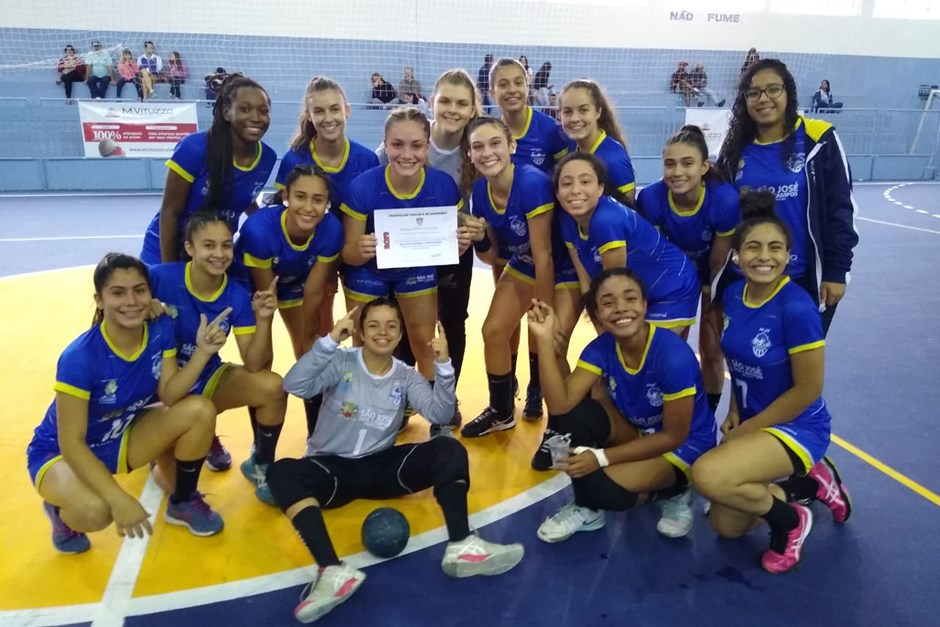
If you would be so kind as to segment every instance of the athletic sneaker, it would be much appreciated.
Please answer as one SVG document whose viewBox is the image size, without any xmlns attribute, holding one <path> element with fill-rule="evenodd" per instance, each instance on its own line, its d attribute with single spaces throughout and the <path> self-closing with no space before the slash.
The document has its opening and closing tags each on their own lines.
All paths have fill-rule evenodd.
<svg viewBox="0 0 940 627">
<path fill-rule="evenodd" d="M 255 463 L 253 454 L 240 465 L 241 471 L 246 478 L 254 484 L 257 498 L 268 505 L 275 505 L 274 499 L 266 480 L 267 464 L 259 464 Z"/>
<path fill-rule="evenodd" d="M 90 547 L 90 541 L 85 533 L 78 532 L 72 529 L 62 521 L 59 515 L 59 508 L 49 503 L 44 501 L 43 508 L 45 513 L 52 523 L 52 541 L 55 549 L 64 554 L 77 554 L 87 551 Z"/>
<path fill-rule="evenodd" d="M 454 437 L 454 431 L 459 428 L 462 422 L 462 415 L 459 408 L 459 399 L 455 405 L 455 412 L 450 422 L 445 425 L 431 424 L 429 431 L 429 435 L 432 439 L 439 436 Z"/>
<path fill-rule="evenodd" d="M 761 560 L 761 564 L 764 570 L 773 574 L 783 574 L 795 568 L 800 562 L 802 555 L 802 547 L 813 526 L 813 517 L 810 508 L 790 502 L 788 505 L 796 510 L 799 520 L 797 527 L 786 533 L 780 533 L 772 530 L 770 546 L 764 553 Z"/>
<path fill-rule="evenodd" d="M 294 610 L 294 615 L 300 623 L 309 623 L 314 622 L 351 597 L 366 578 L 366 574 L 345 563 L 319 569 L 318 577 L 305 588 L 301 596 L 301 601 Z"/>
<path fill-rule="evenodd" d="M 526 399 L 523 411 L 523 418 L 529 421 L 537 421 L 543 416 L 543 397 L 541 388 L 533 385 L 531 383 L 527 386 Z"/>
<path fill-rule="evenodd" d="M 550 450 L 547 443 L 548 438 L 555 434 L 554 429 L 546 428 L 539 446 L 532 458 L 531 463 L 531 467 L 537 471 L 547 471 L 553 469 L 553 462 Z"/>
<path fill-rule="evenodd" d="M 524 556 L 524 547 L 520 543 L 506 544 L 499 544 L 486 541 L 474 534 L 470 534 L 467 538 L 457 542 L 448 542 L 442 562 L 443 572 L 449 576 L 461 578 L 479 575 L 490 576 L 502 574 L 516 566 Z"/>
<path fill-rule="evenodd" d="M 691 507 L 691 489 L 688 488 L 681 493 L 671 498 L 662 500 L 656 503 L 661 515 L 656 528 L 659 533 L 669 538 L 680 538 L 686 536 L 691 530 L 693 523 L 693 513 Z"/>
<path fill-rule="evenodd" d="M 185 526 L 196 536 L 209 536 L 214 535 L 222 531 L 224 524 L 222 517 L 211 509 L 204 499 L 201 493 L 194 491 L 189 500 L 178 503 L 174 503 L 171 497 L 168 501 L 164 519 L 171 524 Z"/>
<path fill-rule="evenodd" d="M 835 464 L 825 455 L 809 472 L 808 476 L 816 481 L 817 487 L 816 499 L 826 504 L 832 512 L 833 520 L 837 523 L 845 523 L 852 513 L 852 505 L 849 493 L 843 484 Z"/>
<path fill-rule="evenodd" d="M 514 410 L 507 415 L 502 414 L 492 407 L 489 406 L 485 408 L 481 414 L 462 428 L 461 433 L 463 437 L 478 437 L 493 433 L 510 429 L 515 428 L 515 419 Z"/>
<path fill-rule="evenodd" d="M 544 521 L 537 530 L 537 537 L 544 542 L 557 543 L 568 539 L 577 532 L 599 530 L 605 526 L 605 512 L 580 506 L 572 502 L 566 505 L 558 512 Z"/>
<path fill-rule="evenodd" d="M 222 444 L 218 436 L 213 436 L 212 442 L 206 458 L 206 464 L 211 471 L 225 471 L 232 467 L 232 457 L 228 450 Z"/>
</svg>

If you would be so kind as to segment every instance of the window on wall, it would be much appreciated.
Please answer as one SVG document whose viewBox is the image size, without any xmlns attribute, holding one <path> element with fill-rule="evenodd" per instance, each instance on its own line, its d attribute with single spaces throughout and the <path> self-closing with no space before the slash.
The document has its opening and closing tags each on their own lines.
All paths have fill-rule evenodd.
<svg viewBox="0 0 940 627">
<path fill-rule="evenodd" d="M 940 20 L 940 0 L 874 0 L 873 17 L 878 18 L 908 19 L 915 20 Z"/>
<path fill-rule="evenodd" d="M 855 16 L 860 16 L 862 0 L 769 0 L 769 8 L 771 12 L 776 13 L 803 15 Z"/>
</svg>

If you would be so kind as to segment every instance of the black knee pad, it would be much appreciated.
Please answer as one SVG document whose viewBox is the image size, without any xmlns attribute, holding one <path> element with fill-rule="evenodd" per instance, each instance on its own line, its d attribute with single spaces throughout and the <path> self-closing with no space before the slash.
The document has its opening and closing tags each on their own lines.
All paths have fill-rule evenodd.
<svg viewBox="0 0 940 627">
<path fill-rule="evenodd" d="M 559 433 L 571 435 L 571 445 L 597 447 L 605 443 L 610 437 L 610 424 L 608 414 L 602 405 L 593 399 L 585 398 L 568 413 L 549 417 L 548 426 Z"/>
<path fill-rule="evenodd" d="M 440 486 L 459 481 L 465 482 L 469 487 L 469 463 L 467 451 L 458 440 L 448 437 L 436 437 L 424 444 L 432 448 L 432 467 L 434 474 L 434 486 Z"/>
<path fill-rule="evenodd" d="M 602 470 L 598 470 L 582 478 L 572 480 L 576 504 L 593 509 L 619 511 L 625 511 L 633 508 L 636 504 L 638 497 L 637 493 L 632 492 L 622 487 L 615 482 Z"/>
</svg>

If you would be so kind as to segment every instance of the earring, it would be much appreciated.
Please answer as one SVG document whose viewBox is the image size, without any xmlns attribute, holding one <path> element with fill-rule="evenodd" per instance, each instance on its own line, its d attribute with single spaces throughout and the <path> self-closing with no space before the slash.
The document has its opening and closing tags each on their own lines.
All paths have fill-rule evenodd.
<svg viewBox="0 0 940 627">
<path fill-rule="evenodd" d="M 287 199 L 284 199 L 282 202 L 282 203 L 285 208 L 289 206 L 289 203 Z"/>
<path fill-rule="evenodd" d="M 733 253 L 731 257 L 732 262 L 737 265 L 739 262 L 739 257 L 738 253 Z"/>
</svg>

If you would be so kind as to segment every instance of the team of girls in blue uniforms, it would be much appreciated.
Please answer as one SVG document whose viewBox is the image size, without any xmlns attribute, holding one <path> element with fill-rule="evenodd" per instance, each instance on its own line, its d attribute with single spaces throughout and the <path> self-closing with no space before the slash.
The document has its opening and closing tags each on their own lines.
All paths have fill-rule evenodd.
<svg viewBox="0 0 940 627">
<path fill-rule="evenodd" d="M 344 136 L 349 107 L 339 84 L 318 76 L 308 87 L 298 133 L 276 176 L 280 203 L 258 210 L 254 201 L 270 176 L 277 157 L 261 140 L 269 125 L 269 97 L 260 85 L 241 75 L 227 80 L 216 102 L 212 128 L 181 140 L 171 159 L 163 203 L 144 240 L 143 262 L 116 253 L 106 256 L 95 271 L 96 323 L 61 354 L 52 403 L 27 450 L 29 473 L 51 519 L 55 548 L 71 554 L 89 549 L 88 533 L 115 523 L 119 534 L 135 538 L 151 531 L 147 512 L 111 478 L 148 463 L 170 499 L 165 518 L 202 536 L 220 532 L 224 524 L 195 487 L 221 411 L 249 406 L 255 446 L 241 467 L 261 500 L 275 503 L 266 481 L 287 406 L 281 378 L 272 372 L 271 320 L 279 309 L 299 358 L 323 332 L 329 285 L 341 262 L 348 314 L 342 323 L 344 336 L 367 332 L 356 317 L 360 304 L 395 295 L 420 373 L 432 380 L 440 352 L 436 268 L 377 269 L 373 214 L 378 209 L 450 206 L 465 213 L 455 234 L 460 249 L 498 267 L 499 280 L 484 332 L 485 344 L 499 337 L 499 350 L 485 349 L 494 421 L 462 432 L 466 438 L 513 426 L 514 326 L 527 313 L 539 411 L 543 392 L 550 416 L 532 467 L 561 469 L 572 478 L 574 500 L 539 526 L 537 536 L 551 543 L 604 526 L 604 512 L 656 501 L 664 512 L 657 529 L 674 538 L 689 532 L 687 489 L 693 485 L 712 502 L 709 520 L 718 534 L 734 538 L 767 521 L 772 542 L 760 561 L 768 572 L 785 572 L 798 564 L 814 519 L 806 501 L 823 500 L 838 523 L 851 515 L 851 501 L 832 462 L 826 458 L 831 420 L 821 395 L 826 321 L 817 312 L 841 299 L 857 237 L 845 221 L 854 208 L 848 175 L 820 200 L 821 174 L 809 161 L 845 159 L 836 135 L 815 121 L 789 115 L 792 77 L 778 61 L 753 68 L 743 77 L 735 105 L 757 125 L 754 138 L 737 129 L 728 137 L 721 164 L 739 190 L 769 190 L 749 197 L 744 223 L 738 224 L 737 196 L 730 186 L 712 177 L 695 129 L 684 128 L 666 144 L 663 180 L 642 191 L 633 211 L 635 180 L 624 137 L 602 88 L 588 79 L 572 82 L 561 92 L 561 125 L 528 106 L 525 74 L 512 59 L 493 64 L 490 95 L 500 107 L 501 122 L 455 113 L 456 91 L 445 91 L 437 125 L 447 122 L 445 142 L 462 137 L 460 160 L 437 148 L 445 173 L 427 165 L 433 132 L 417 108 L 396 109 L 386 121 L 383 166 L 374 153 Z M 726 281 L 720 297 L 721 343 L 732 378 L 732 404 L 719 436 L 699 364 L 682 337 L 729 247 L 743 282 Z M 577 315 L 579 290 L 599 335 L 583 350 L 573 373 L 566 368 L 565 350 Z M 528 287 L 526 300 L 514 285 L 515 320 L 502 319 L 501 287 L 513 283 Z M 216 353 L 233 332 L 245 366 L 223 363 Z M 571 443 L 569 454 L 553 461 L 549 442 L 557 436 Z M 250 214 L 235 245 L 236 226 L 245 212 Z M 771 100 L 779 111 L 751 106 Z M 471 109 L 480 105 L 471 83 Z"/>
</svg>

